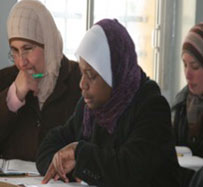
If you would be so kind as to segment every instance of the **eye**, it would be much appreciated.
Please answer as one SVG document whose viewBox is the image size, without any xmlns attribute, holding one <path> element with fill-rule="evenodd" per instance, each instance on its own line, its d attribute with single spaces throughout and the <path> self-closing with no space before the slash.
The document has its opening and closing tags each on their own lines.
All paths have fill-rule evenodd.
<svg viewBox="0 0 203 187">
<path fill-rule="evenodd" d="M 12 47 L 10 50 L 11 53 L 14 54 L 18 53 L 18 49 Z"/>
<path fill-rule="evenodd" d="M 94 80 L 97 76 L 97 74 L 95 74 L 90 71 L 86 71 L 87 76 L 89 80 Z"/>
<path fill-rule="evenodd" d="M 33 49 L 35 47 L 31 46 L 24 46 L 23 49 L 24 51 L 28 51 Z"/>
<path fill-rule="evenodd" d="M 194 70 L 199 70 L 201 67 L 200 63 L 196 61 L 193 61 L 191 64 L 191 68 Z"/>
<path fill-rule="evenodd" d="M 183 62 L 184 68 L 187 68 L 187 64 L 184 60 Z"/>
<path fill-rule="evenodd" d="M 192 69 L 197 70 L 201 67 L 200 65 L 196 63 L 197 64 L 193 64 L 192 67 Z"/>
</svg>

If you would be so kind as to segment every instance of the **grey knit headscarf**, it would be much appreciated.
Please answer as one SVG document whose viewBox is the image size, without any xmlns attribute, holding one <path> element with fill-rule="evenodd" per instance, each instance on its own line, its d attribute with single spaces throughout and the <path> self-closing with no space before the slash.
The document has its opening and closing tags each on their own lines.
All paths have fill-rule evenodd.
<svg viewBox="0 0 203 187">
<path fill-rule="evenodd" d="M 44 45 L 45 67 L 46 76 L 40 81 L 39 86 L 38 100 L 41 108 L 46 100 L 53 91 L 59 74 L 60 65 L 61 60 L 63 56 L 62 49 L 62 39 L 60 33 L 57 28 L 52 16 L 46 7 L 40 2 L 36 0 L 22 0 L 15 4 L 12 8 L 9 15 L 7 22 L 7 26 L 8 38 L 9 40 L 19 38 L 25 39 L 39 43 Z"/>
</svg>

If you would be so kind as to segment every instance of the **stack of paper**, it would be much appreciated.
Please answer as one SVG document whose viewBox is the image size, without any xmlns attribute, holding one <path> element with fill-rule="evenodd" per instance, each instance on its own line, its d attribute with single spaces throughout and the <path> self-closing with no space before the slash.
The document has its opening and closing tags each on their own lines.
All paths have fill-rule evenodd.
<svg viewBox="0 0 203 187">
<path fill-rule="evenodd" d="M 203 168 L 203 158 L 197 156 L 193 156 L 192 153 L 191 149 L 187 147 L 181 146 L 176 146 L 176 150 L 178 158 L 179 165 L 183 167 L 192 169 L 196 171 L 200 169 L 202 166 Z"/>
<path fill-rule="evenodd" d="M 39 172 L 38 172 L 36 167 L 35 162 L 26 161 L 22 160 L 14 159 L 10 160 L 0 159 L 0 175 L 4 175 L 3 174 L 7 175 L 11 174 L 12 175 L 21 175 L 26 174 L 34 176 L 39 176 Z"/>
</svg>

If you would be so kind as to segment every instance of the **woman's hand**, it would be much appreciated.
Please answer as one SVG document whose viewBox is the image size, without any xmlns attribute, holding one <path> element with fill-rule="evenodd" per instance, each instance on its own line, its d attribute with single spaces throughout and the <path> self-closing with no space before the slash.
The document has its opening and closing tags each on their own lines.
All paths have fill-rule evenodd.
<svg viewBox="0 0 203 187">
<path fill-rule="evenodd" d="M 51 179 L 58 180 L 60 177 L 65 182 L 69 182 L 69 180 L 66 175 L 67 174 L 71 172 L 74 169 L 75 165 L 75 151 L 78 144 L 78 142 L 74 142 L 66 146 L 60 150 L 55 154 L 51 163 L 42 182 L 44 184 L 46 184 Z"/>
<path fill-rule="evenodd" d="M 35 96 L 36 94 L 37 96 L 38 90 L 38 83 L 39 81 L 33 78 L 32 75 L 34 73 L 33 70 L 26 71 L 22 70 L 20 70 L 17 76 L 15 81 L 16 91 L 17 96 L 20 101 L 22 101 L 24 100 L 26 96 L 29 91 L 33 91 Z"/>
</svg>

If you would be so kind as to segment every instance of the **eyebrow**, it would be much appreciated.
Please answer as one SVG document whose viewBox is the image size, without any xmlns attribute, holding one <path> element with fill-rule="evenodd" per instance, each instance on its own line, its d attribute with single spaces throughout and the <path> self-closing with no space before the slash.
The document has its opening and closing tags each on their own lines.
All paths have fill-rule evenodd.
<svg viewBox="0 0 203 187">
<path fill-rule="evenodd" d="M 198 65 L 198 61 L 194 59 L 192 60 L 190 60 L 189 63 L 192 64 L 196 64 L 197 63 Z M 187 61 L 188 60 L 182 59 L 185 64 Z"/>
<path fill-rule="evenodd" d="M 83 70 L 85 71 L 90 71 L 94 70 L 90 67 L 88 67 Z M 80 71 L 82 68 L 80 62 L 79 65 Z"/>
<path fill-rule="evenodd" d="M 28 44 L 25 44 L 19 48 L 22 49 L 24 49 L 24 48 L 33 46 L 35 45 L 31 44 L 27 43 Z M 15 50 L 19 50 L 20 49 L 16 47 L 11 45 L 10 44 L 10 48 Z"/>
</svg>

